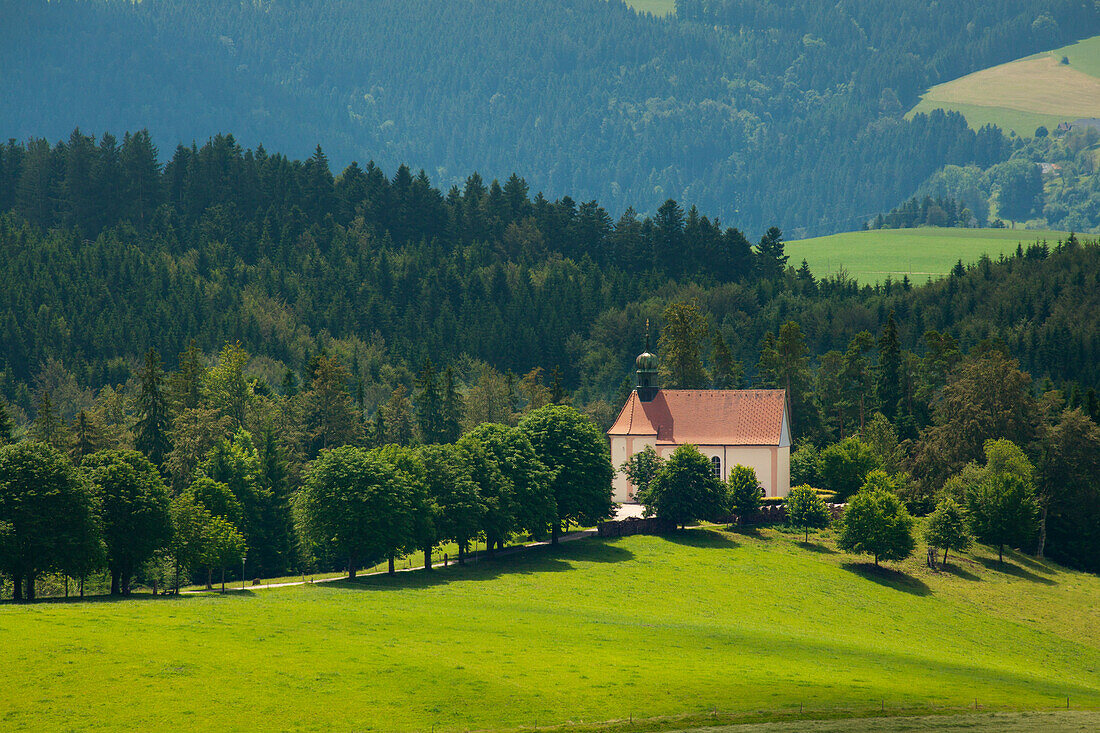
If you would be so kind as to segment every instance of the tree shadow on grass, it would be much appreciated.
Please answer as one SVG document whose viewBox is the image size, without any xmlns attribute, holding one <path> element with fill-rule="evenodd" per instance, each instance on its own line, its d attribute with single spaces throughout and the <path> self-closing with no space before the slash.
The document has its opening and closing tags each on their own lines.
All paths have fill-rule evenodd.
<svg viewBox="0 0 1100 733">
<path fill-rule="evenodd" d="M 344 589 L 378 591 L 434 587 L 455 582 L 473 582 L 491 580 L 507 575 L 534 575 L 569 571 L 577 569 L 576 563 L 593 562 L 603 563 L 628 561 L 634 557 L 632 552 L 615 544 L 596 540 L 587 540 L 554 546 L 544 545 L 527 549 L 523 552 L 494 558 L 480 556 L 475 563 L 472 559 L 461 565 L 454 562 L 445 568 L 437 567 L 430 571 L 420 569 L 398 572 L 392 575 L 383 573 L 362 576 L 350 581 L 345 579 L 327 582 L 323 586 Z"/>
<path fill-rule="evenodd" d="M 726 530 L 730 533 L 743 536 L 766 542 L 772 539 L 763 533 L 759 525 L 747 525 L 745 526 L 734 526 Z"/>
<path fill-rule="evenodd" d="M 919 596 L 927 596 L 932 595 L 932 589 L 920 579 L 897 570 L 868 563 L 845 562 L 841 564 L 841 568 L 868 580 L 893 589 Z"/>
<path fill-rule="evenodd" d="M 662 539 L 676 544 L 693 547 L 731 549 L 741 546 L 726 534 L 713 529 L 705 528 L 694 528 L 692 529 L 678 530 L 661 535 Z"/>
<path fill-rule="evenodd" d="M 1057 583 L 1052 579 L 1038 575 L 1023 567 L 1015 564 L 1007 559 L 1002 564 L 995 558 L 977 557 L 975 560 L 990 570 L 1045 585 L 1056 585 Z"/>
<path fill-rule="evenodd" d="M 822 544 L 800 540 L 796 543 L 801 549 L 816 553 L 827 554 L 838 554 L 837 551 Z"/>
<path fill-rule="evenodd" d="M 241 589 L 238 582 L 235 588 L 227 585 L 224 595 L 218 587 L 211 591 L 187 592 L 179 594 L 171 593 L 159 593 L 155 595 L 146 591 L 138 591 L 128 596 L 104 594 L 89 594 L 82 597 L 78 595 L 37 597 L 32 601 L 14 601 L 10 598 L 0 599 L 0 606 L 13 605 L 17 606 L 47 604 L 100 604 L 154 602 L 185 601 L 194 598 L 217 596 L 232 597 L 250 597 L 256 595 L 252 589 Z"/>
<path fill-rule="evenodd" d="M 945 564 L 941 562 L 937 567 L 939 571 L 970 581 L 982 581 L 981 577 L 967 570 L 962 566 L 952 562 L 950 560 Z"/>
</svg>

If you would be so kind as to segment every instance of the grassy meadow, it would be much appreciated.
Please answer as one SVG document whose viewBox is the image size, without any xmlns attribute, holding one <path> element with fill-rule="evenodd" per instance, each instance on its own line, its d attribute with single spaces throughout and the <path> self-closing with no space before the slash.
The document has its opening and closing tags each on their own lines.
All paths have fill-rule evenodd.
<svg viewBox="0 0 1100 733">
<path fill-rule="evenodd" d="M 905 274 L 917 285 L 948 273 L 953 265 L 960 259 L 966 264 L 975 262 L 985 253 L 993 259 L 1015 251 L 1018 243 L 1028 244 L 1044 238 L 1052 245 L 1069 235 L 1065 232 L 1030 230 L 982 229 L 921 227 L 908 229 L 858 231 L 787 242 L 784 249 L 790 258 L 789 263 L 796 266 L 805 258 L 815 276 L 834 275 L 842 266 L 850 276 L 862 283 L 882 282 L 887 276 L 900 281 Z"/>
<path fill-rule="evenodd" d="M 675 0 L 625 0 L 627 5 L 639 12 L 646 12 L 661 17 L 671 15 L 675 13 Z"/>
<path fill-rule="evenodd" d="M 938 109 L 956 110 L 965 116 L 972 128 L 991 123 L 1022 136 L 1031 136 L 1040 124 L 1053 129 L 1059 122 L 1091 117 L 1100 117 L 1100 35 L 1068 46 L 985 69 L 931 88 L 909 115 Z M 1061 64 L 1063 56 L 1069 60 L 1068 64 Z"/>
<path fill-rule="evenodd" d="M 788 721 L 814 718 L 961 712 L 977 703 L 981 712 L 1064 708 L 1100 710 L 1100 579 L 1011 554 L 1003 569 L 984 547 L 937 573 L 915 558 L 892 569 L 875 570 L 836 551 L 828 534 L 804 546 L 795 535 L 768 529 L 737 533 L 701 528 L 667 538 L 588 539 L 470 566 L 297 587 L 215 595 L 0 605 L 0 641 L 7 661 L 0 673 L 0 727 L 8 730 L 145 728 L 441 731 L 530 729 L 569 722 L 578 730 L 665 730 L 740 722 Z"/>
</svg>

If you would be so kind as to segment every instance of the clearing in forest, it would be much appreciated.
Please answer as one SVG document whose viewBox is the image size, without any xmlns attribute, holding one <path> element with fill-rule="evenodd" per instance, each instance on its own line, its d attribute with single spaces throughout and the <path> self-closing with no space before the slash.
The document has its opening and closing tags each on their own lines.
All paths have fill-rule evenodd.
<svg viewBox="0 0 1100 733">
<path fill-rule="evenodd" d="M 1040 124 L 1052 130 L 1061 121 L 1071 122 L 1083 118 L 1100 118 L 1100 35 L 1065 47 L 985 69 L 931 88 L 909 115 L 938 109 L 953 110 L 962 113 L 973 128 L 992 123 L 1021 136 L 1032 136 Z"/>
</svg>

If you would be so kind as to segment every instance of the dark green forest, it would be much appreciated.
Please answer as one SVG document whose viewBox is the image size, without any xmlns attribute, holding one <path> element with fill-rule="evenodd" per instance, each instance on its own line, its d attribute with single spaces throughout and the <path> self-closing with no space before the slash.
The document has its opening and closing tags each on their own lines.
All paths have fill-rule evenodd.
<svg viewBox="0 0 1100 733">
<path fill-rule="evenodd" d="M 351 164 L 335 175 L 321 147 L 304 161 L 241 146 L 229 135 L 175 150 L 163 160 L 147 131 L 94 138 L 75 130 L 60 144 L 37 139 L 0 148 L 0 429 L 0 443 L 29 439 L 59 451 L 48 458 L 21 447 L 12 460 L 137 462 L 136 456 L 100 456 L 102 450 L 138 450 L 152 485 L 159 470 L 174 495 L 193 494 L 216 516 L 240 515 L 223 534 L 227 551 L 245 541 L 262 573 L 277 574 L 315 561 L 295 544 L 288 507 L 327 448 L 447 444 L 497 423 L 514 427 L 546 405 L 571 403 L 594 420 L 575 419 L 597 444 L 632 385 L 631 365 L 651 329 L 667 387 L 782 387 L 790 396 L 797 451 L 791 460 L 794 479 L 847 496 L 873 467 L 889 471 L 897 494 L 916 512 L 928 512 L 994 437 L 1012 440 L 1030 455 L 1039 476 L 1047 552 L 1063 562 L 1094 569 L 1100 504 L 1089 468 L 1099 455 L 1100 246 L 1094 241 L 1022 242 L 1014 255 L 955 267 L 949 276 L 919 287 L 905 279 L 864 287 L 841 274 L 823 279 L 787 260 L 781 231 L 773 226 L 757 241 L 669 198 L 652 217 L 628 212 L 614 220 L 597 201 L 549 200 L 516 175 L 501 183 L 474 175 L 444 193 L 420 170 Z M 1035 538 L 1024 532 L 1009 543 L 1029 547 Z M 316 559 L 323 567 L 346 561 L 330 555 Z M 129 584 L 127 565 L 111 586 Z"/>
<path fill-rule="evenodd" d="M 242 143 L 305 158 L 320 141 L 337 166 L 372 159 L 391 173 L 403 163 L 426 170 L 443 190 L 461 182 L 472 169 L 502 180 L 516 170 L 552 198 L 597 199 L 616 218 L 631 205 L 649 214 L 670 197 L 694 205 L 757 236 L 773 223 L 798 236 L 851 229 L 913 195 L 920 184 L 946 165 L 988 168 L 1008 158 L 1015 144 L 993 128 L 972 132 L 958 114 L 902 117 L 925 87 L 961 74 L 1100 32 L 1100 13 L 1090 0 L 925 3 L 921 0 L 878 0 L 851 5 L 814 0 L 788 5 L 758 0 L 682 0 L 670 19 L 637 14 L 618 0 L 438 3 L 421 0 L 230 1 L 4 0 L 0 4 L 0 97 L 27 101 L 0 107 L 0 129 L 19 140 L 41 135 L 56 143 L 77 126 L 92 133 L 149 127 L 162 149 L 232 131 Z"/>
</svg>

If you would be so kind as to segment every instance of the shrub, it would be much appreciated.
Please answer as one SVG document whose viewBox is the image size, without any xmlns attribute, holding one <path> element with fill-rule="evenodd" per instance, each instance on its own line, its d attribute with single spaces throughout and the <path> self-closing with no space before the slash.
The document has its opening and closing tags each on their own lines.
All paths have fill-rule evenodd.
<svg viewBox="0 0 1100 733">
<path fill-rule="evenodd" d="M 823 485 L 834 492 L 837 500 L 842 502 L 859 490 L 869 473 L 880 466 L 879 460 L 870 446 L 856 438 L 850 437 L 828 447 L 820 453 L 818 463 L 819 474 Z"/>
<path fill-rule="evenodd" d="M 804 541 L 808 541 L 808 533 L 810 529 L 818 529 L 827 527 L 831 519 L 831 515 L 823 500 L 811 487 L 804 485 L 793 488 L 787 498 L 787 522 L 790 527 L 803 529 L 805 534 Z"/>
<path fill-rule="evenodd" d="M 736 465 L 731 468 L 727 483 L 727 487 L 733 512 L 738 518 L 741 523 L 759 512 L 761 504 L 761 498 L 760 484 L 754 470 L 752 468 L 741 465 Z"/>
</svg>

